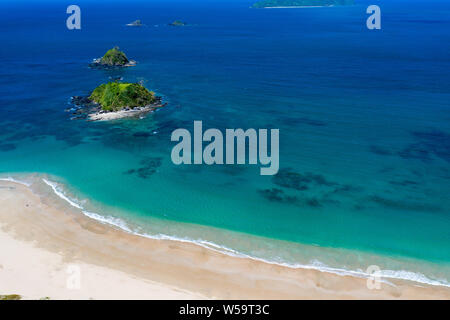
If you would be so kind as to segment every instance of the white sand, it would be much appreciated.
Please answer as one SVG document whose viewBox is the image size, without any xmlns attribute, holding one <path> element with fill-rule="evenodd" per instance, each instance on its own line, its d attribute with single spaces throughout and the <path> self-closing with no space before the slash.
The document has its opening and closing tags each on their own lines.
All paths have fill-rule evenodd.
<svg viewBox="0 0 450 320">
<path fill-rule="evenodd" d="M 31 187 L 8 181 L 0 181 L 0 294 L 18 294 L 28 299 L 38 299 L 46 297 L 53 299 L 188 299 L 211 298 L 234 299 L 450 299 L 450 289 L 444 287 L 422 286 L 407 281 L 393 281 L 393 285 L 382 284 L 380 290 L 371 290 L 367 287 L 366 279 L 332 274 L 315 270 L 295 269 L 245 258 L 233 257 L 192 244 L 169 240 L 154 240 L 130 234 L 86 217 L 80 211 L 54 195 L 49 186 L 35 182 Z M 78 289 L 76 278 L 79 269 L 80 275 Z"/>
<path fill-rule="evenodd" d="M 23 299 L 39 299 L 47 297 L 51 299 L 201 299 L 207 298 L 199 294 L 192 293 L 163 284 L 137 278 L 123 272 L 78 261 L 64 261 L 62 256 L 36 247 L 32 243 L 16 240 L 8 233 L 1 231 L 0 236 L 1 247 L 0 254 L 0 294 L 20 294 Z M 80 277 L 77 281 L 78 270 Z"/>
</svg>

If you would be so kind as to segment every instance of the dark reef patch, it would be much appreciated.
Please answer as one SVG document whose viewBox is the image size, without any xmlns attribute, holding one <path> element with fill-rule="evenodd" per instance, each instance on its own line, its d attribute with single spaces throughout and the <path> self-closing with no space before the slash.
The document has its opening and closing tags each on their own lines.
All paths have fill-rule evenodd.
<svg viewBox="0 0 450 320">
<path fill-rule="evenodd" d="M 148 132 L 144 131 L 140 131 L 135 133 L 134 132 L 133 137 L 143 138 L 147 138 L 151 136 L 152 136 L 152 134 Z"/>
<path fill-rule="evenodd" d="M 371 145 L 369 149 L 370 151 L 371 152 L 375 154 L 385 156 L 389 156 L 393 154 L 391 151 L 383 147 L 374 145 Z"/>
<path fill-rule="evenodd" d="M 67 143 L 71 147 L 76 146 L 84 143 L 84 137 L 81 133 L 85 133 L 84 127 L 79 127 L 73 128 L 66 126 L 66 123 L 62 122 L 58 122 L 55 124 L 50 125 L 49 121 L 39 121 L 37 119 L 34 125 L 23 124 L 25 125 L 17 125 L 14 133 L 10 135 L 7 139 L 12 142 L 17 142 L 26 140 L 37 141 L 43 139 L 50 136 L 55 138 L 55 140 L 60 141 Z"/>
<path fill-rule="evenodd" d="M 317 199 L 315 198 L 311 198 L 306 200 L 306 204 L 311 207 L 317 208 L 322 207 L 322 203 Z"/>
<path fill-rule="evenodd" d="M 400 181 L 392 180 L 394 181 L 389 181 L 389 184 L 396 186 L 403 186 L 401 187 L 414 186 L 419 185 L 420 183 L 415 181 L 409 180 L 398 180 Z"/>
<path fill-rule="evenodd" d="M 102 144 L 108 147 L 115 149 L 119 149 L 129 151 L 141 152 L 147 149 L 155 149 L 156 142 L 154 137 L 158 136 L 150 134 L 147 136 L 140 133 L 145 131 L 133 131 L 133 129 L 126 126 L 125 123 L 120 123 L 120 125 L 114 127 L 110 127 L 100 136 Z M 134 133 L 138 133 L 137 137 Z"/>
<path fill-rule="evenodd" d="M 369 151 L 375 154 L 384 156 L 397 155 L 404 159 L 415 160 L 419 160 L 426 163 L 433 161 L 433 159 L 438 158 L 442 159 L 447 162 L 450 162 L 450 134 L 439 130 L 431 130 L 427 131 L 415 131 L 411 132 L 412 136 L 414 137 L 415 141 L 407 145 L 403 148 L 394 152 L 380 146 L 374 145 L 370 146 Z"/>
<path fill-rule="evenodd" d="M 358 186 L 348 185 L 350 184 L 347 184 L 343 185 L 337 185 L 332 191 L 327 194 L 330 195 L 338 195 L 336 194 L 343 195 L 352 195 L 363 191 L 363 188 Z"/>
<path fill-rule="evenodd" d="M 272 180 L 274 184 L 283 187 L 297 190 L 301 191 L 308 190 L 311 185 L 322 186 L 336 186 L 339 184 L 332 182 L 328 181 L 324 176 L 317 174 L 309 173 L 301 174 L 297 172 L 293 171 L 289 168 L 279 170 L 278 174 L 274 176 Z"/>
<path fill-rule="evenodd" d="M 290 125 L 294 126 L 301 125 L 305 125 L 317 127 L 322 127 L 327 126 L 327 123 L 323 121 L 309 118 L 305 117 L 301 117 L 303 118 L 285 118 L 281 120 L 282 123 L 286 125 Z"/>
<path fill-rule="evenodd" d="M 438 206 L 432 204 L 424 203 L 409 201 L 395 199 L 391 199 L 383 197 L 376 195 L 369 197 L 370 201 L 371 201 L 381 206 L 389 209 L 404 210 L 408 211 L 431 212 L 437 212 L 442 211 L 442 208 Z"/>
<path fill-rule="evenodd" d="M 442 159 L 447 162 L 450 162 L 450 134 L 444 132 L 439 130 L 432 130 L 428 131 L 414 131 L 411 133 L 417 141 L 409 145 L 399 152 L 398 153 L 399 156 L 405 159 L 415 159 L 420 160 L 424 162 L 429 162 L 433 160 L 433 156 Z"/>
<path fill-rule="evenodd" d="M 3 152 L 11 151 L 16 149 L 18 147 L 15 144 L 7 143 L 3 144 L 0 144 L 0 151 Z"/>
<path fill-rule="evenodd" d="M 307 206 L 313 208 L 320 208 L 327 204 L 338 204 L 341 202 L 334 200 L 330 200 L 325 198 L 309 197 L 289 195 L 285 193 L 282 189 L 276 188 L 270 188 L 268 189 L 258 190 L 258 192 L 262 197 L 271 202 L 281 203 L 294 205 L 300 207 Z"/>
<path fill-rule="evenodd" d="M 396 170 L 396 167 L 394 166 L 383 166 L 381 169 L 377 170 L 378 173 L 383 174 L 390 173 Z"/>
<path fill-rule="evenodd" d="M 420 143 L 413 143 L 415 144 L 411 144 L 404 149 L 399 152 L 398 155 L 404 159 L 413 159 L 420 160 L 424 162 L 429 162 L 432 160 L 430 154 L 430 152 L 427 147 Z"/>
<path fill-rule="evenodd" d="M 294 171 L 290 168 L 283 168 L 272 178 L 272 182 L 278 187 L 261 191 L 260 192 L 267 200 L 282 202 L 289 202 L 301 206 L 307 206 L 313 208 L 320 208 L 327 205 L 340 206 L 342 197 L 346 197 L 348 202 L 350 198 L 357 196 L 360 200 L 360 193 L 365 190 L 361 187 L 349 184 L 341 184 L 329 180 L 321 174 L 309 173 L 302 174 Z M 296 194 L 289 196 L 290 198 L 284 194 L 284 189 L 288 189 L 295 190 Z M 350 206 L 354 205 L 351 201 Z"/>
<path fill-rule="evenodd" d="M 220 166 L 221 172 L 225 174 L 225 175 L 234 176 L 242 175 L 248 168 L 247 166 L 241 165 L 222 165 L 224 166 Z"/>
<path fill-rule="evenodd" d="M 158 120 L 158 126 L 157 130 L 159 134 L 165 137 L 167 136 L 170 137 L 172 133 L 175 129 L 182 128 L 192 128 L 192 122 L 190 122 L 186 120 L 170 119 L 165 120 L 161 118 L 159 122 Z"/>
<path fill-rule="evenodd" d="M 136 174 L 139 178 L 146 179 L 150 177 L 157 172 L 157 170 L 162 164 L 162 158 L 158 157 L 150 157 L 144 159 L 140 161 L 140 167 L 133 169 L 128 170 L 124 172 L 124 174 L 133 175 L 131 174 Z"/>
<path fill-rule="evenodd" d="M 436 156 L 450 163 L 450 134 L 437 130 L 430 130 L 432 131 L 420 132 L 413 132 L 414 137 L 420 141 L 419 143 L 430 153 L 432 153 Z"/>
<path fill-rule="evenodd" d="M 410 169 L 409 172 L 415 176 L 421 178 L 425 177 L 424 176 L 424 174 L 418 170 L 414 169 Z"/>
<path fill-rule="evenodd" d="M 257 191 L 266 199 L 272 202 L 285 203 L 293 203 L 297 202 L 298 198 L 294 196 L 290 196 L 286 195 L 284 191 L 280 189 L 276 188 L 271 188 L 273 189 L 266 189 Z"/>
</svg>

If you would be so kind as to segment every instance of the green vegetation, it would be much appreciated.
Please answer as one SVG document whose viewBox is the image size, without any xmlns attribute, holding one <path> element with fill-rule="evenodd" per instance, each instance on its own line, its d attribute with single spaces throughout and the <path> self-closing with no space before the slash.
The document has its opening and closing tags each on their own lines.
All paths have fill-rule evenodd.
<svg viewBox="0 0 450 320">
<path fill-rule="evenodd" d="M 129 61 L 125 54 L 121 51 L 120 51 L 118 47 L 115 47 L 115 48 L 108 50 L 104 56 L 100 59 L 100 64 L 104 65 L 113 66 L 123 66 L 130 62 Z"/>
<path fill-rule="evenodd" d="M 0 295 L 0 300 L 21 300 L 22 297 L 20 295 L 14 294 L 10 294 L 12 295 Z"/>
<path fill-rule="evenodd" d="M 285 7 L 306 6 L 332 6 L 353 5 L 355 0 L 260 0 L 253 5 L 253 8 L 260 8 L 281 7 Z"/>
<path fill-rule="evenodd" d="M 109 83 L 101 85 L 94 90 L 89 98 L 91 100 L 99 104 L 104 111 L 118 111 L 127 108 L 133 109 L 133 108 L 146 106 L 156 102 L 157 100 L 154 93 L 150 91 L 141 85 L 136 83 L 127 83 L 109 82 Z"/>
<path fill-rule="evenodd" d="M 183 22 L 178 20 L 176 20 L 168 25 L 173 26 L 184 26 L 187 24 Z"/>
</svg>

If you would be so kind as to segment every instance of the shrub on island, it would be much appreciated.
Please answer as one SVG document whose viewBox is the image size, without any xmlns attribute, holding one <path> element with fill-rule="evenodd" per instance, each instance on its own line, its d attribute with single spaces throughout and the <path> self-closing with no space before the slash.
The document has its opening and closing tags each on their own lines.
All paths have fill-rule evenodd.
<svg viewBox="0 0 450 320">
<path fill-rule="evenodd" d="M 114 47 L 113 49 L 108 50 L 105 54 L 100 60 L 100 64 L 110 66 L 124 66 L 130 62 L 124 52 L 120 51 L 118 47 Z"/>
<path fill-rule="evenodd" d="M 138 83 L 128 83 L 108 82 L 110 83 L 103 84 L 97 87 L 90 96 L 89 99 L 100 105 L 103 111 L 107 111 L 109 112 L 148 106 L 157 102 L 158 100 L 155 96 L 154 92 L 150 91 Z"/>
</svg>

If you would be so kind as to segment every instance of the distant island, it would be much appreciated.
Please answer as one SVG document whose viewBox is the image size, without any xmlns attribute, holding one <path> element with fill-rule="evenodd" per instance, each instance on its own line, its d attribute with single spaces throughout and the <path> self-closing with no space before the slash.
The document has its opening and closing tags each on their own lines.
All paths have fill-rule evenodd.
<svg viewBox="0 0 450 320">
<path fill-rule="evenodd" d="M 111 120 L 133 116 L 138 116 L 147 113 L 164 106 L 161 102 L 161 98 L 156 96 L 154 92 L 150 91 L 142 85 L 138 83 L 131 83 L 109 82 L 96 87 L 88 97 L 82 97 L 78 96 L 72 97 L 72 103 L 76 106 L 65 111 L 72 112 L 74 116 L 72 119 L 87 119 L 92 121 L 101 120 Z"/>
<path fill-rule="evenodd" d="M 128 67 L 135 66 L 136 62 L 128 59 L 124 52 L 120 51 L 119 47 L 115 47 L 112 49 L 108 50 L 102 58 L 94 59 L 93 64 L 92 62 L 91 66 L 104 67 Z"/>
<path fill-rule="evenodd" d="M 175 20 L 175 21 L 169 24 L 169 26 L 177 26 L 175 27 L 184 26 L 188 25 L 186 23 L 179 20 Z"/>
<path fill-rule="evenodd" d="M 257 2 L 251 7 L 256 8 L 280 8 L 287 7 L 285 8 L 292 7 L 315 7 L 334 6 L 355 5 L 354 0 L 261 0 Z"/>
<path fill-rule="evenodd" d="M 130 23 L 126 24 L 126 26 L 135 27 L 140 27 L 144 25 L 141 22 L 141 20 L 136 20 Z"/>
</svg>

